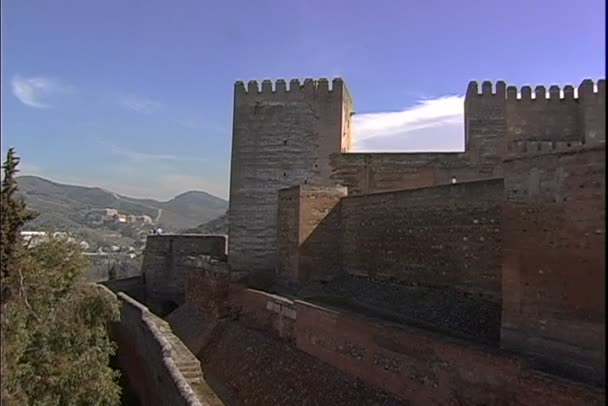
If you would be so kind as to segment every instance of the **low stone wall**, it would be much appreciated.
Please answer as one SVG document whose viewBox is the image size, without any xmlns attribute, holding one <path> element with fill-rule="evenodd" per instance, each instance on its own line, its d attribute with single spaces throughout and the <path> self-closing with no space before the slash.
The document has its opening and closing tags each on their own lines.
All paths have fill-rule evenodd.
<svg viewBox="0 0 608 406">
<path fill-rule="evenodd" d="M 234 293 L 231 299 L 232 307 L 238 309 L 239 319 L 246 326 L 267 332 L 291 342 L 295 342 L 295 335 L 294 328 L 296 316 L 295 304 L 292 300 L 276 295 L 251 289 L 243 289 Z"/>
<path fill-rule="evenodd" d="M 605 391 L 534 370 L 529 361 L 494 347 L 477 344 L 416 327 L 369 318 L 335 307 L 330 308 L 299 300 L 294 300 L 250 289 L 244 289 L 232 298 L 232 306 L 240 307 L 237 328 L 229 321 L 229 332 L 215 331 L 210 345 L 205 347 L 203 358 L 211 364 L 211 369 L 236 390 L 249 388 L 252 381 L 263 381 L 268 371 L 259 369 L 248 373 L 246 365 L 267 362 L 266 355 L 286 369 L 293 368 L 293 357 L 302 357 L 293 350 L 300 350 L 332 367 L 364 382 L 379 393 L 385 391 L 413 405 L 478 404 L 492 405 L 503 404 L 530 405 L 546 404 L 559 405 L 599 405 L 605 403 Z M 236 368 L 238 357 L 236 351 L 227 356 L 230 346 L 232 340 L 242 358 L 241 373 L 250 376 L 251 381 L 227 376 L 217 368 Z M 257 352 L 269 345 L 276 346 L 265 355 Z M 256 391 L 255 396 L 263 399 L 262 391 Z M 263 336 L 265 344 L 255 344 Z M 283 357 L 289 353 L 289 360 Z M 212 354 L 216 350 L 222 354 Z"/>
<path fill-rule="evenodd" d="M 524 360 L 499 351 L 455 339 L 450 339 L 418 328 L 399 326 L 372 320 L 363 319 L 346 312 L 331 310 L 301 301 L 295 301 L 296 312 L 295 331 L 297 348 L 339 369 L 368 383 L 374 384 L 416 405 L 477 404 L 492 405 L 502 404 L 533 405 L 547 404 L 556 405 L 604 405 L 606 392 L 541 373 L 530 368 Z"/>
<path fill-rule="evenodd" d="M 139 275 L 137 276 L 113 280 L 109 280 L 99 283 L 105 286 L 114 292 L 123 292 L 134 299 L 141 303 L 145 303 L 145 288 L 143 275 Z"/>
<path fill-rule="evenodd" d="M 154 315 L 144 306 L 120 291 L 116 296 L 120 302 L 120 321 L 111 325 L 111 335 L 118 345 L 117 357 L 118 365 L 142 404 L 149 405 L 219 405 L 223 404 L 203 379 L 200 363 L 195 357 L 172 332 L 168 324 Z M 105 287 L 98 285 L 110 294 L 114 294 Z"/>
<path fill-rule="evenodd" d="M 147 238 L 142 265 L 145 281 L 146 304 L 156 315 L 165 316 L 185 302 L 185 279 L 192 264 L 189 258 L 204 255 L 225 260 L 226 248 L 226 236 L 193 235 L 152 235 Z"/>
</svg>

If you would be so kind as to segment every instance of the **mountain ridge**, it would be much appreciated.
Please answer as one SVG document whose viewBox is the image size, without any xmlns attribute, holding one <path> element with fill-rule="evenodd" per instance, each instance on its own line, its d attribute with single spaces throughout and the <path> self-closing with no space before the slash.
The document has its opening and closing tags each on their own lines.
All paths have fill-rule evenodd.
<svg viewBox="0 0 608 406">
<path fill-rule="evenodd" d="M 207 222 L 224 214 L 228 206 L 228 202 L 207 192 L 192 190 L 181 193 L 171 199 L 163 201 L 147 198 L 135 198 L 124 196 L 103 188 L 64 184 L 38 176 L 23 175 L 16 178 L 20 194 L 31 208 L 39 212 L 40 216 L 32 222 L 31 226 L 45 226 L 54 225 L 60 228 L 64 225 L 74 228 L 74 223 L 88 226 L 82 219 L 83 215 L 90 210 L 110 208 L 116 209 L 122 214 L 142 216 L 146 215 L 157 220 L 157 225 L 169 231 L 175 231 Z"/>
</svg>

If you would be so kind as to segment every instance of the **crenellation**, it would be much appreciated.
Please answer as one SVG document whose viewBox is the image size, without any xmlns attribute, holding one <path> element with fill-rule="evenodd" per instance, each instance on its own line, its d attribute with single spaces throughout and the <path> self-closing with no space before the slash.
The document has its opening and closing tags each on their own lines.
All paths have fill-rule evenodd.
<svg viewBox="0 0 608 406">
<path fill-rule="evenodd" d="M 255 94 L 259 93 L 259 91 L 258 82 L 255 80 L 250 80 L 247 85 L 247 93 L 251 94 Z"/>
<path fill-rule="evenodd" d="M 538 102 L 545 101 L 547 98 L 547 94 L 545 86 L 539 85 L 537 86 L 536 86 L 534 91 L 535 99 Z"/>
<path fill-rule="evenodd" d="M 265 79 L 267 80 L 263 80 L 262 85 L 262 93 L 267 94 L 274 93 L 273 88 L 273 84 L 271 80 Z"/>
<path fill-rule="evenodd" d="M 559 86 L 555 85 L 551 85 L 549 88 L 549 100 L 552 102 L 558 101 L 563 98 L 562 97 L 562 92 Z"/>
<path fill-rule="evenodd" d="M 478 84 L 477 81 L 470 81 L 467 87 L 466 94 L 467 99 L 468 97 L 475 96 L 479 94 Z"/>
<path fill-rule="evenodd" d="M 498 99 L 505 98 L 507 85 L 505 81 L 499 80 L 494 83 L 488 80 L 486 80 L 481 82 L 481 88 L 477 81 L 473 81 L 469 82 L 466 93 L 466 97 L 479 96 L 496 96 Z"/>
<path fill-rule="evenodd" d="M 527 85 L 523 86 L 522 87 L 520 93 L 520 100 L 524 102 L 533 100 L 532 99 L 532 90 L 531 86 Z"/>
<path fill-rule="evenodd" d="M 285 81 L 286 80 L 280 79 L 275 82 L 276 89 L 275 93 L 279 95 L 284 95 L 286 92 L 287 94 L 287 85 Z"/>
<path fill-rule="evenodd" d="M 563 91 L 563 96 L 564 100 L 574 100 L 576 97 L 575 92 L 575 88 L 571 85 L 565 85 Z"/>
<path fill-rule="evenodd" d="M 505 97 L 509 100 L 517 100 L 519 97 L 520 96 L 518 90 L 516 86 L 511 85 L 507 87 L 507 97 Z"/>
<path fill-rule="evenodd" d="M 584 79 L 581 83 L 578 88 L 578 97 L 581 98 L 587 97 L 591 96 L 595 94 L 595 88 L 593 80 L 589 79 Z"/>
</svg>

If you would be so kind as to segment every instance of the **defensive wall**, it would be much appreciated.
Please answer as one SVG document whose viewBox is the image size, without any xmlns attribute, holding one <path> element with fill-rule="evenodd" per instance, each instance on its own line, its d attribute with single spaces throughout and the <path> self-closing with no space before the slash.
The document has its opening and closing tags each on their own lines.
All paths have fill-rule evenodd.
<svg viewBox="0 0 608 406">
<path fill-rule="evenodd" d="M 559 152 L 542 151 L 542 146 L 528 143 L 522 151 L 513 151 L 513 155 L 505 160 L 505 182 L 503 216 L 503 261 L 502 276 L 503 308 L 501 334 L 501 346 L 529 354 L 556 369 L 589 381 L 604 382 L 605 378 L 605 188 L 605 145 L 596 147 L 582 146 Z"/>
<path fill-rule="evenodd" d="M 120 320 L 110 325 L 110 336 L 118 345 L 116 357 L 121 374 L 125 375 L 129 387 L 136 395 L 141 404 L 150 405 L 183 405 L 194 406 L 223 404 L 203 379 L 200 363 L 181 341 L 172 332 L 167 322 L 154 315 L 143 305 L 121 292 L 116 295 L 102 285 L 97 285 L 103 290 L 117 299 L 120 304 Z"/>
<path fill-rule="evenodd" d="M 342 79 L 334 79 L 330 90 L 328 80 L 292 80 L 288 90 L 285 81 L 264 81 L 261 86 L 255 81 L 235 83 L 229 217 L 230 231 L 229 261 L 232 268 L 239 271 L 272 272 L 276 264 L 276 231 L 277 193 L 279 189 L 305 184 L 323 186 L 336 184 L 348 187 L 349 195 L 447 184 L 455 177 L 459 182 L 503 177 L 502 162 L 510 145 L 515 142 L 538 141 L 556 143 L 579 143 L 589 145 L 605 142 L 605 80 L 581 82 L 575 93 L 574 87 L 543 86 L 515 88 L 502 81 L 469 84 L 465 97 L 465 151 L 452 153 L 349 153 L 353 135 L 351 129 L 352 99 Z"/>
<path fill-rule="evenodd" d="M 164 316 L 184 302 L 184 296 L 185 292 L 184 283 L 185 268 L 189 267 L 188 257 L 200 255 L 208 255 L 218 258 L 225 258 L 226 252 L 226 238 L 222 236 L 192 235 L 151 235 L 147 237 L 142 264 L 142 270 L 145 287 L 145 302 L 156 315 Z"/>
<path fill-rule="evenodd" d="M 605 404 L 605 178 L 605 143 L 604 82 L 583 82 L 576 93 L 569 88 L 530 91 L 487 82 L 470 85 L 465 100 L 465 152 L 446 154 L 348 154 L 351 100 L 342 82 L 308 81 L 304 85 L 264 82 L 260 91 L 256 83 L 236 84 L 228 262 L 218 261 L 202 244 L 177 255 L 168 249 L 150 249 L 157 263 L 156 296 L 178 297 L 177 308 L 166 317 L 172 328 L 198 358 L 215 391 L 251 404 L 298 403 L 302 401 L 365 404 L 383 399 L 384 404 L 541 404 Z M 261 273 L 269 280 L 263 291 L 254 289 L 244 275 Z M 565 120 L 544 130 L 543 120 Z M 178 258 L 178 265 L 170 273 L 162 268 Z M 325 143 L 324 133 L 332 133 L 332 142 Z M 362 397 L 344 390 L 359 388 Z M 324 381 L 332 391 L 318 390 Z"/>
<path fill-rule="evenodd" d="M 541 372 L 525 358 L 492 346 L 473 343 L 402 323 L 395 323 L 338 307 L 323 305 L 248 288 L 237 283 L 226 284 L 226 275 L 220 272 L 206 277 L 218 279 L 216 283 L 205 282 L 193 288 L 198 294 L 197 303 L 187 301 L 182 307 L 205 309 L 223 308 L 224 312 L 208 319 L 209 333 L 192 338 L 206 378 L 215 391 L 222 392 L 224 399 L 252 404 L 288 404 L 311 403 L 344 405 L 353 404 L 421 405 L 436 404 L 504 404 L 535 405 L 546 402 L 557 405 L 599 405 L 605 403 L 605 394 L 603 390 Z"/>
</svg>

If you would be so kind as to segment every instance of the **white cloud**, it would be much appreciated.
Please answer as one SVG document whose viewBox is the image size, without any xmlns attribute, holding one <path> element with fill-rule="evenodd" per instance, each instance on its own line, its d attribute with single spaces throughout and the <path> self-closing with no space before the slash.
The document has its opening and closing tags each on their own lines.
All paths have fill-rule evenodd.
<svg viewBox="0 0 608 406">
<path fill-rule="evenodd" d="M 157 101 L 148 98 L 132 95 L 127 95 L 119 98 L 118 102 L 120 106 L 127 110 L 138 113 L 143 114 L 151 114 L 162 109 L 163 108 L 163 104 Z"/>
<path fill-rule="evenodd" d="M 69 88 L 52 79 L 41 77 L 36 77 L 26 78 L 16 75 L 12 80 L 12 88 L 14 96 L 24 104 L 30 107 L 37 108 L 48 108 L 53 107 L 48 103 L 48 99 L 51 95 L 69 90 Z"/>
<path fill-rule="evenodd" d="M 434 99 L 422 100 L 412 107 L 395 112 L 367 113 L 353 116 L 353 152 L 372 152 L 376 151 L 393 152 L 400 151 L 404 152 L 415 151 L 461 151 L 464 147 L 464 96 L 445 96 Z"/>
</svg>

